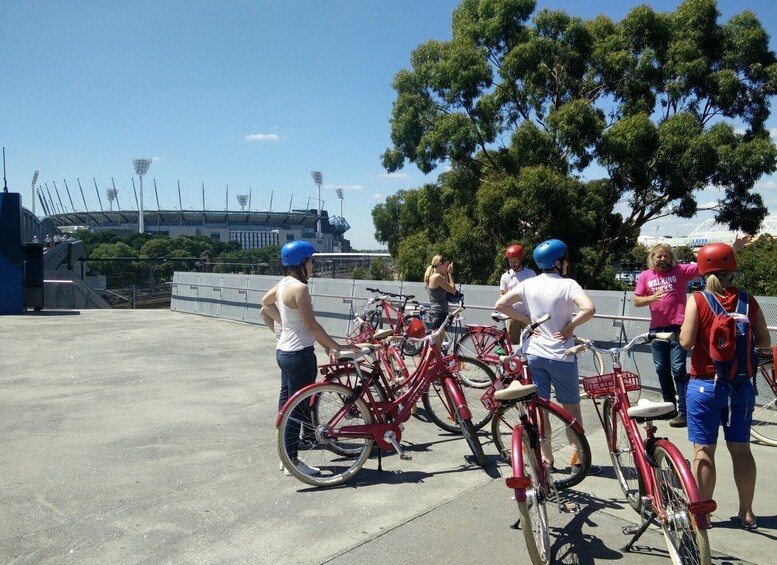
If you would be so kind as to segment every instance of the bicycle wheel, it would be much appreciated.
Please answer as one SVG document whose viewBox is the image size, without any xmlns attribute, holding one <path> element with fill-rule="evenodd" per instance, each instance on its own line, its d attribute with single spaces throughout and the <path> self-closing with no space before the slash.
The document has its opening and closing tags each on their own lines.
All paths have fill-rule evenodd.
<svg viewBox="0 0 777 565">
<path fill-rule="evenodd" d="M 493 415 L 491 411 L 486 408 L 481 399 L 485 391 L 485 387 L 466 385 L 467 382 L 483 383 L 488 381 L 489 385 L 496 378 L 487 365 L 474 359 L 463 360 L 457 378 L 472 416 L 471 420 L 475 430 L 480 430 L 490 421 Z M 456 424 L 454 411 L 449 405 L 442 380 L 435 379 L 424 392 L 422 398 L 424 408 L 431 421 L 442 429 L 454 433 L 459 433 L 460 429 Z"/>
<path fill-rule="evenodd" d="M 707 530 L 698 528 L 695 516 L 689 511 L 690 497 L 689 489 L 684 483 L 678 467 L 686 461 L 679 462 L 673 459 L 669 452 L 661 445 L 657 445 L 653 453 L 657 466 L 655 471 L 658 484 L 658 493 L 666 514 L 661 526 L 673 563 L 680 565 L 710 565 L 710 550 Z"/>
<path fill-rule="evenodd" d="M 483 467 L 486 461 L 484 452 L 480 441 L 471 419 L 465 419 L 461 413 L 461 407 L 456 408 L 455 416 L 461 432 L 465 439 L 475 459 L 478 466 Z"/>
<path fill-rule="evenodd" d="M 531 478 L 531 487 L 524 490 L 524 497 L 516 496 L 520 517 L 520 524 L 531 561 L 535 565 L 545 565 L 549 563 L 551 555 L 549 532 L 546 504 L 546 497 L 542 487 L 541 471 L 531 444 L 528 431 L 521 426 L 521 452 L 512 455 L 513 476 Z"/>
<path fill-rule="evenodd" d="M 603 418 L 604 428 L 614 472 L 628 502 L 635 511 L 641 513 L 643 497 L 646 493 L 644 482 L 635 464 L 633 449 L 629 439 L 625 425 L 619 412 L 615 414 L 615 419 L 613 423 L 611 409 L 612 401 L 610 397 L 604 399 L 603 408 Z"/>
<path fill-rule="evenodd" d="M 304 390 L 294 396 L 285 407 L 278 424 L 277 441 L 279 456 L 284 465 L 298 480 L 314 486 L 331 486 L 343 483 L 353 477 L 362 467 L 370 455 L 374 438 L 338 438 L 338 430 L 343 426 L 372 425 L 372 415 L 361 396 L 349 403 L 347 399 L 353 395 L 353 391 L 339 384 L 321 383 Z M 287 447 L 286 437 L 299 438 L 298 457 L 320 471 L 315 475 L 308 475 L 297 468 Z"/>
<path fill-rule="evenodd" d="M 536 405 L 537 419 L 547 425 L 540 427 L 543 457 L 551 464 L 551 475 L 556 489 L 565 489 L 579 484 L 590 471 L 591 459 L 590 445 L 584 434 L 578 432 L 557 405 L 550 403 L 546 405 Z M 518 424 L 526 409 L 524 401 L 501 406 L 494 415 L 491 428 L 492 438 L 497 451 L 506 462 L 511 462 L 511 440 L 513 427 Z"/>
<path fill-rule="evenodd" d="M 754 383 L 757 391 L 756 404 L 753 414 L 753 420 L 751 428 L 751 436 L 760 442 L 772 446 L 777 446 L 777 386 L 771 365 L 760 367 L 756 374 Z"/>
<path fill-rule="evenodd" d="M 501 333 L 497 334 L 485 331 L 476 333 L 464 333 L 457 342 L 454 348 L 454 353 L 461 356 L 480 360 L 490 364 L 498 364 L 498 355 L 506 353 L 508 349 L 503 337 Z M 503 353 L 497 353 L 500 348 Z"/>
</svg>

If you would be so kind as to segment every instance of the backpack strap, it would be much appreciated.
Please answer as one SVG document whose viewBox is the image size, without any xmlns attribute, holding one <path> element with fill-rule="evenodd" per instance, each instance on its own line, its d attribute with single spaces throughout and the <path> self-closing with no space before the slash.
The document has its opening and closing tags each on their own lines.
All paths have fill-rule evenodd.
<svg viewBox="0 0 777 565">
<path fill-rule="evenodd" d="M 745 290 L 740 290 L 739 293 L 737 306 L 736 313 L 741 315 L 748 316 L 749 304 L 749 299 L 748 294 Z"/>
<path fill-rule="evenodd" d="M 705 290 L 702 292 L 709 306 L 712 311 L 713 315 L 717 315 L 721 313 L 728 313 L 714 294 Z"/>
</svg>

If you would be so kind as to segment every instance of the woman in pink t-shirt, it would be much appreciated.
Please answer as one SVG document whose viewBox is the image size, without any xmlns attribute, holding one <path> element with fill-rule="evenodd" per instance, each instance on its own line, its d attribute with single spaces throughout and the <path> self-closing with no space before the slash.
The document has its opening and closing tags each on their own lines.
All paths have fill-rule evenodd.
<svg viewBox="0 0 777 565">
<path fill-rule="evenodd" d="M 688 282 L 700 275 L 696 263 L 686 264 L 679 264 L 671 247 L 665 244 L 657 244 L 650 250 L 647 261 L 648 269 L 639 274 L 632 303 L 637 307 L 649 306 L 651 315 L 650 329 L 661 332 L 673 332 L 676 337 L 670 342 L 656 340 L 651 343 L 653 358 L 664 401 L 676 403 L 678 415 L 669 422 L 672 427 L 686 427 L 686 406 L 685 391 L 687 384 L 686 362 L 687 352 L 682 348 L 677 340 L 684 317 Z"/>
</svg>

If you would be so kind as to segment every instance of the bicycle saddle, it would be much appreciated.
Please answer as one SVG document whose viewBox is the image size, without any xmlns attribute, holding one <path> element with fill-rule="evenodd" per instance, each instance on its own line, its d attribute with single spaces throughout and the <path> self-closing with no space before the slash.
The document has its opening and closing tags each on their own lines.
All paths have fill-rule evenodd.
<svg viewBox="0 0 777 565">
<path fill-rule="evenodd" d="M 644 421 L 658 419 L 668 419 L 676 415 L 676 409 L 674 403 L 670 402 L 656 402 L 645 399 L 640 399 L 636 405 L 629 407 L 627 411 L 630 418 L 640 421 Z"/>
<path fill-rule="evenodd" d="M 522 384 L 519 380 L 515 379 L 507 388 L 495 392 L 494 399 L 500 401 L 518 400 L 536 393 L 536 385 L 532 384 Z"/>
<path fill-rule="evenodd" d="M 376 331 L 372 337 L 376 340 L 381 340 L 391 335 L 393 335 L 393 333 L 391 329 L 381 329 L 383 330 Z"/>
<path fill-rule="evenodd" d="M 491 317 L 494 321 L 500 322 L 501 321 L 505 321 L 510 318 L 510 317 L 498 312 L 492 312 Z"/>
</svg>

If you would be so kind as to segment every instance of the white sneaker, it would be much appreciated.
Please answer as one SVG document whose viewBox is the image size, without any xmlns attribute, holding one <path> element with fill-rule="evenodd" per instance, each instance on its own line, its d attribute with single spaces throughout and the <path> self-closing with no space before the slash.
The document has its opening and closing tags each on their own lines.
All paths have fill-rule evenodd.
<svg viewBox="0 0 777 565">
<path fill-rule="evenodd" d="M 308 475 L 313 476 L 317 475 L 320 471 L 320 469 L 309 465 L 305 463 L 302 459 L 298 459 L 296 464 L 296 468 L 304 474 Z M 291 473 L 288 469 L 284 468 L 284 474 L 290 477 Z"/>
</svg>

